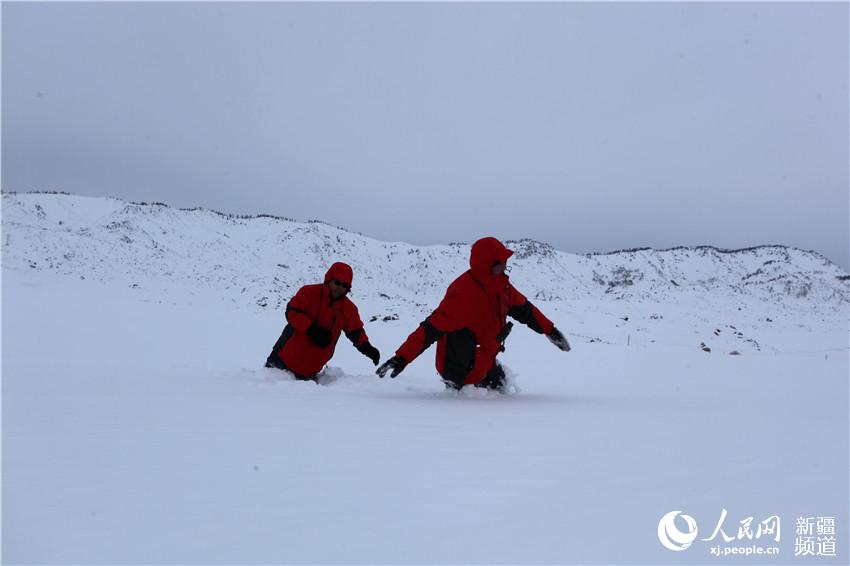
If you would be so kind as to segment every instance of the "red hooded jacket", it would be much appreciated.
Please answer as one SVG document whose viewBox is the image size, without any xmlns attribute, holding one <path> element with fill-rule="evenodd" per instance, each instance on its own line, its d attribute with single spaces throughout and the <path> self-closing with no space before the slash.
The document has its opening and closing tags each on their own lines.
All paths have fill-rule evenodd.
<svg viewBox="0 0 850 566">
<path fill-rule="evenodd" d="M 436 367 L 441 376 L 460 385 L 480 383 L 494 366 L 501 346 L 498 336 L 505 326 L 508 315 L 539 333 L 549 334 L 555 326 L 511 284 L 507 275 L 492 275 L 491 268 L 495 263 L 504 262 L 514 253 L 495 238 L 487 237 L 479 240 L 472 246 L 469 270 L 456 279 L 449 287 L 443 300 L 437 308 L 407 339 L 395 353 L 409 363 L 437 340 Z"/>
<path fill-rule="evenodd" d="M 324 284 L 304 285 L 289 302 L 286 308 L 286 318 L 288 323 L 269 356 L 271 362 L 275 355 L 282 363 L 284 367 L 299 377 L 306 378 L 315 376 L 331 358 L 340 335 L 343 331 L 358 350 L 369 341 L 365 331 L 356 306 L 346 295 L 334 301 L 331 297 L 328 283 L 334 278 L 350 286 L 353 279 L 353 272 L 350 266 L 344 263 L 338 262 L 332 265 L 325 275 Z M 306 333 L 313 323 L 330 331 L 330 344 L 325 347 L 316 346 Z"/>
</svg>

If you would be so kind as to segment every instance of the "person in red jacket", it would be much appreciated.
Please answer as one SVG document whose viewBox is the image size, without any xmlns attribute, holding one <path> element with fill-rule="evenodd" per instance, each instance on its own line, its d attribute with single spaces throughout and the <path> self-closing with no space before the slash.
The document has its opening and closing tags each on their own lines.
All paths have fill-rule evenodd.
<svg viewBox="0 0 850 566">
<path fill-rule="evenodd" d="M 368 340 L 356 306 L 346 295 L 350 290 L 353 278 L 352 268 L 345 263 L 337 262 L 332 265 L 325 275 L 324 284 L 304 285 L 289 302 L 285 313 L 287 324 L 268 357 L 265 366 L 290 371 L 298 379 L 313 381 L 333 355 L 339 337 L 342 331 L 358 350 L 378 365 L 381 354 Z"/>
<path fill-rule="evenodd" d="M 505 372 L 495 357 L 504 349 L 504 342 L 513 324 L 506 322 L 506 316 L 510 316 L 538 333 L 545 334 L 555 346 L 564 351 L 571 350 L 568 341 L 554 325 L 511 284 L 505 272 L 507 260 L 514 253 L 494 237 L 486 237 L 475 242 L 471 249 L 470 268 L 450 285 L 442 302 L 419 326 L 396 351 L 395 355 L 376 370 L 380 378 L 391 370 L 390 377 L 394 377 L 433 343 L 437 341 L 436 368 L 448 388 L 459 389 L 465 385 L 472 385 L 503 391 L 505 384 Z"/>
</svg>

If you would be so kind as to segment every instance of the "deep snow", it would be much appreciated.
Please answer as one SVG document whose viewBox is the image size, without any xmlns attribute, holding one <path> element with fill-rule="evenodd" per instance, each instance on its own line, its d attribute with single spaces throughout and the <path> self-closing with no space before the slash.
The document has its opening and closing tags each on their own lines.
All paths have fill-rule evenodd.
<svg viewBox="0 0 850 566">
<path fill-rule="evenodd" d="M 342 339 L 325 386 L 292 381 L 277 371 L 259 367 L 280 330 L 282 312 L 258 312 L 219 303 L 179 305 L 141 300 L 131 290 L 82 281 L 7 271 L 3 283 L 3 563 L 369 563 L 705 563 L 713 560 L 704 541 L 679 554 L 662 548 L 656 534 L 659 519 L 670 510 L 685 510 L 709 533 L 724 507 L 728 510 L 727 533 L 743 518 L 779 515 L 783 522 L 780 560 L 750 557 L 740 563 L 847 563 L 848 382 L 847 330 L 824 325 L 800 334 L 796 350 L 728 356 L 673 345 L 588 343 L 572 335 L 574 351 L 564 354 L 525 327 L 516 328 L 501 359 L 517 374 L 518 395 L 443 393 L 433 368 L 433 348 L 394 380 L 376 378 L 372 364 Z M 793 519 L 806 514 L 837 517 L 840 558 L 794 559 Z M 367 324 L 367 331 L 385 359 L 419 320 L 407 315 L 398 321 Z M 540 304 L 567 333 L 576 325 L 564 308 Z M 791 343 L 782 334 L 773 343 Z"/>
</svg>

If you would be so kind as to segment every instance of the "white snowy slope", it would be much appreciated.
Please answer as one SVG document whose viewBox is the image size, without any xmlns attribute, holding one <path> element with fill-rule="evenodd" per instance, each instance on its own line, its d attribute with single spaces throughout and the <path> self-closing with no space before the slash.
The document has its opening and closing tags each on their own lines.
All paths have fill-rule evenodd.
<svg viewBox="0 0 850 566">
<path fill-rule="evenodd" d="M 300 285 L 319 281 L 331 261 L 347 261 L 355 270 L 353 295 L 371 339 L 386 359 L 440 299 L 446 285 L 467 268 L 469 245 L 420 246 L 381 242 L 321 223 L 301 223 L 268 217 L 238 218 L 212 212 L 54 194 L 4 194 L 2 202 L 2 457 L 2 561 L 11 564 L 244 563 L 261 564 L 690 564 L 714 562 L 756 564 L 847 564 L 850 551 L 848 504 L 848 307 L 848 275 L 817 253 L 776 246 L 731 252 L 708 248 L 573 255 L 534 241 L 513 242 L 512 279 L 569 337 L 575 349 L 564 354 L 525 327 L 516 327 L 500 359 L 514 372 L 519 393 L 442 392 L 430 349 L 393 380 L 376 378 L 372 364 L 343 339 L 320 385 L 293 381 L 261 365 L 283 326 L 283 306 Z M 837 556 L 795 556 L 795 521 L 799 517 L 835 517 Z M 669 551 L 658 540 L 659 519 L 675 509 L 695 518 L 700 536 L 686 551 Z M 781 517 L 781 538 L 702 541 L 711 536 L 725 508 L 724 533 L 737 535 L 742 520 Z M 718 542 L 725 547 L 777 546 L 780 555 L 715 558 L 709 551 Z"/>
</svg>

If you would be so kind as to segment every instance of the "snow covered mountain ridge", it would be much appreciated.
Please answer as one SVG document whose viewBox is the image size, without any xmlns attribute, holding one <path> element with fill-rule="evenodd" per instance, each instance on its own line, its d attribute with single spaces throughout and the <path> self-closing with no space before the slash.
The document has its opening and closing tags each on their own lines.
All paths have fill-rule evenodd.
<svg viewBox="0 0 850 566">
<path fill-rule="evenodd" d="M 159 203 L 132 203 L 113 198 L 95 198 L 56 193 L 3 193 L 2 198 L 3 269 L 24 272 L 46 272 L 57 276 L 122 285 L 171 300 L 208 292 L 231 302 L 279 309 L 301 285 L 319 281 L 332 261 L 345 261 L 355 268 L 354 296 L 428 311 L 453 279 L 468 268 L 469 244 L 418 246 L 397 242 L 383 242 L 317 221 L 303 222 L 265 215 L 251 217 L 225 214 L 205 209 L 178 209 Z M 545 243 L 526 239 L 506 242 L 516 253 L 512 262 L 512 280 L 532 300 L 607 300 L 675 303 L 699 301 L 719 302 L 725 305 L 753 301 L 806 309 L 845 309 L 850 300 L 850 276 L 819 253 L 782 246 L 763 246 L 737 250 L 724 250 L 708 246 L 657 250 L 647 248 L 580 255 L 560 251 Z"/>
</svg>

